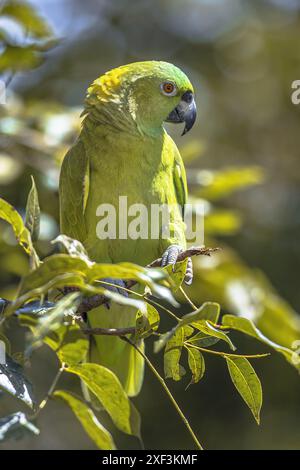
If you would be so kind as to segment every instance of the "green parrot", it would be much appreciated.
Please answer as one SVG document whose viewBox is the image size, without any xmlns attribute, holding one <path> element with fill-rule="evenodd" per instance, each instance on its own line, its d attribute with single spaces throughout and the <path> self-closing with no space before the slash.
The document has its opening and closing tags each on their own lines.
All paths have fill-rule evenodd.
<svg viewBox="0 0 300 470">
<path fill-rule="evenodd" d="M 82 130 L 76 142 L 63 159 L 60 178 L 60 220 L 62 233 L 80 241 L 93 261 L 106 263 L 133 262 L 143 266 L 162 256 L 162 266 L 175 264 L 179 253 L 186 248 L 185 229 L 182 212 L 187 196 L 187 187 L 185 169 L 179 152 L 174 142 L 163 127 L 163 122 L 185 123 L 183 134 L 190 130 L 196 120 L 196 110 L 193 87 L 186 75 L 177 67 L 169 63 L 157 61 L 147 61 L 128 64 L 112 70 L 95 80 L 88 89 L 83 116 Z M 115 207 L 117 216 L 121 216 L 119 206 L 120 196 L 126 196 L 129 208 L 138 203 L 150 209 L 152 205 L 167 205 L 171 207 L 167 237 L 162 236 L 162 226 L 157 238 L 121 237 L 115 236 L 99 237 L 97 231 L 99 219 L 97 210 L 102 203 Z M 117 337 L 107 336 L 93 336 L 88 361 L 98 363 L 112 370 L 120 380 L 129 396 L 134 396 L 139 393 L 143 381 L 144 361 L 140 354 L 129 344 Z M 135 325 L 136 310 L 132 307 L 126 307 L 113 303 L 108 310 L 104 305 L 89 312 L 87 318 L 90 327 L 119 328 Z M 189 260 L 185 282 L 190 283 L 192 279 L 192 266 Z M 122 292 L 122 281 L 110 281 Z M 142 342 L 140 348 L 145 348 Z"/>
</svg>

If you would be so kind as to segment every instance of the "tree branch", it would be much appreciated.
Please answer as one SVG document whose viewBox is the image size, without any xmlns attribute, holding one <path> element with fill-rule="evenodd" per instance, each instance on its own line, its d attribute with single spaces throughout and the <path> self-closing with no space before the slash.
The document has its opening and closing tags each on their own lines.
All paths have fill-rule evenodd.
<svg viewBox="0 0 300 470">
<path fill-rule="evenodd" d="M 184 261 L 186 258 L 190 258 L 190 257 L 202 255 L 209 256 L 213 253 L 220 250 L 221 249 L 217 247 L 215 248 L 207 248 L 203 246 L 204 247 L 192 247 L 186 250 L 181 252 L 178 256 L 177 261 L 178 262 Z M 158 258 L 146 266 L 149 267 L 160 267 L 161 265 L 162 258 Z"/>
<path fill-rule="evenodd" d="M 106 303 L 108 299 L 104 295 L 98 294 L 97 295 L 85 298 L 82 301 L 78 308 L 77 312 L 80 314 L 86 313 L 91 310 Z M 203 246 L 201 247 L 192 247 L 186 250 L 181 252 L 178 256 L 177 261 L 179 262 L 183 261 L 188 258 L 201 255 L 209 256 L 213 253 L 220 250 L 220 248 L 207 248 Z M 161 265 L 162 258 L 158 258 L 146 266 L 147 268 L 156 267 L 160 267 Z M 136 284 L 136 281 L 128 280 L 126 283 L 126 288 L 128 289 L 132 287 Z"/>
<path fill-rule="evenodd" d="M 77 312 L 80 316 L 88 312 L 93 309 L 108 303 L 109 299 L 103 294 L 97 294 L 92 296 L 83 298 L 78 308 Z M 181 252 L 178 256 L 177 261 L 179 262 L 183 261 L 188 258 L 201 255 L 209 256 L 213 253 L 220 250 L 220 248 L 207 248 L 202 246 L 200 247 L 191 247 L 186 250 Z M 158 258 L 146 266 L 147 268 L 160 267 L 161 265 L 162 258 Z M 11 302 L 4 299 L 0 299 L 0 315 Z M 117 333 L 117 330 L 111 329 L 109 333 L 101 332 L 93 332 L 93 334 L 104 334 L 122 336 L 122 334 Z M 133 280 L 128 280 L 126 283 L 126 288 L 129 289 L 134 286 L 137 282 Z M 124 334 L 128 334 L 134 331 L 130 331 Z M 92 334 L 92 333 L 87 332 L 87 334 Z M 67 292 L 69 288 L 67 288 L 66 291 Z"/>
</svg>

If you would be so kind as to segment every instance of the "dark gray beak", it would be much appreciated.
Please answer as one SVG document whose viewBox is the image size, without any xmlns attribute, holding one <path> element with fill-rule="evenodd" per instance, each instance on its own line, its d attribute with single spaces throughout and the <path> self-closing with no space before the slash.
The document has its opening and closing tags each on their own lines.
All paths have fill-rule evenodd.
<svg viewBox="0 0 300 470">
<path fill-rule="evenodd" d="M 180 102 L 177 107 L 173 110 L 171 112 L 167 117 L 166 122 L 177 123 L 181 123 L 185 122 L 185 126 L 182 135 L 186 134 L 194 125 L 196 119 L 197 111 L 193 93 L 190 91 L 186 91 L 183 95 Z"/>
</svg>

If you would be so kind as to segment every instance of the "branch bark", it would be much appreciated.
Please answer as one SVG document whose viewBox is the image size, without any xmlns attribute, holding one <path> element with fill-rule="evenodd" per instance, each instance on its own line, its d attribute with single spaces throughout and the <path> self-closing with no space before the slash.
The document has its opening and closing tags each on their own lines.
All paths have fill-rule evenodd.
<svg viewBox="0 0 300 470">
<path fill-rule="evenodd" d="M 97 307 L 107 303 L 108 299 L 103 295 L 96 295 L 90 297 L 84 298 L 78 308 L 78 313 L 81 314 L 86 313 L 91 310 Z M 188 258 L 201 255 L 209 256 L 213 253 L 220 250 L 220 248 L 193 247 L 192 247 L 182 252 L 178 255 L 177 261 L 179 262 L 183 261 Z M 158 258 L 145 267 L 151 268 L 156 267 L 160 267 L 161 265 L 162 258 Z M 136 283 L 136 281 L 130 280 L 126 282 L 126 287 L 129 289 L 133 287 Z"/>
</svg>

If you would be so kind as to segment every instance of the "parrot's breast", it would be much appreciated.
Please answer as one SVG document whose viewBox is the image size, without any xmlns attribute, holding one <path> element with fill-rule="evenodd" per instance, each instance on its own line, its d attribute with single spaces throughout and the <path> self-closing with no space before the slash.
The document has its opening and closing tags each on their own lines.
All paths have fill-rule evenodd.
<svg viewBox="0 0 300 470">
<path fill-rule="evenodd" d="M 161 255 L 161 245 L 160 234 L 157 238 L 151 237 L 151 228 L 155 222 L 153 213 L 162 205 L 176 203 L 173 179 L 174 156 L 170 138 L 164 133 L 158 138 L 137 138 L 120 133 L 112 138 L 106 137 L 94 141 L 89 155 L 90 167 L 90 175 L 89 192 L 85 212 L 85 220 L 87 221 L 88 237 L 84 243 L 91 258 L 98 262 L 116 262 L 129 261 L 141 264 L 146 264 Z M 146 238 L 146 225 L 148 225 L 148 237 Z M 136 237 L 141 233 L 141 238 Z"/>
</svg>

